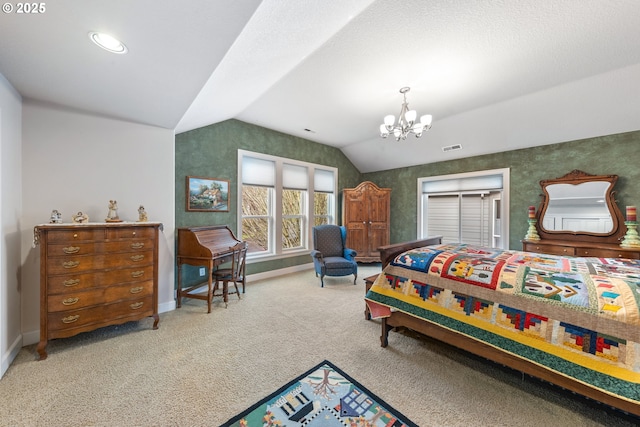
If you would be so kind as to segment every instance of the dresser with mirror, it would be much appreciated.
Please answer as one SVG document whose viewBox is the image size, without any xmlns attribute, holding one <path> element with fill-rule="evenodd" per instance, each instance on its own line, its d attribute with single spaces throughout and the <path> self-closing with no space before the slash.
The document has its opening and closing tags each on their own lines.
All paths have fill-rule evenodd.
<svg viewBox="0 0 640 427">
<path fill-rule="evenodd" d="M 582 171 L 575 170 L 559 178 L 540 181 L 543 193 L 541 204 L 535 215 L 537 232 L 540 240 L 522 240 L 524 251 L 559 255 L 587 257 L 620 258 L 640 259 L 640 248 L 624 248 L 620 246 L 627 230 L 623 215 L 616 202 L 614 187 L 618 179 L 618 175 L 592 175 Z"/>
</svg>

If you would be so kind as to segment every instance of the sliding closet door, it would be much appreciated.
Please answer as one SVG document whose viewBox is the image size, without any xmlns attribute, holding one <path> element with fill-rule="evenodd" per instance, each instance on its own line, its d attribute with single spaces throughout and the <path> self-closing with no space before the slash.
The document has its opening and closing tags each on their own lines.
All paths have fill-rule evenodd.
<svg viewBox="0 0 640 427">
<path fill-rule="evenodd" d="M 443 235 L 442 239 L 443 243 L 450 243 L 459 242 L 460 234 L 459 207 L 460 209 L 459 198 L 457 194 L 451 195 L 427 195 L 427 225 L 428 231 L 427 235 Z"/>
<path fill-rule="evenodd" d="M 427 215 L 426 222 L 428 232 L 427 235 L 443 235 L 443 243 L 455 243 L 460 242 L 470 244 L 486 246 L 493 246 L 492 233 L 494 220 L 491 207 L 491 197 L 486 193 L 457 193 L 453 194 L 432 194 L 426 195 L 426 211 Z"/>
</svg>

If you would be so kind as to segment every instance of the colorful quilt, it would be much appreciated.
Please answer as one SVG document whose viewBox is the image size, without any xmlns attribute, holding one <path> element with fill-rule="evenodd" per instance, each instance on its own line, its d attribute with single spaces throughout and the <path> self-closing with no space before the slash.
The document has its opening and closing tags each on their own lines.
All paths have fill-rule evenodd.
<svg viewBox="0 0 640 427">
<path fill-rule="evenodd" d="M 443 244 L 412 250 L 399 255 L 384 270 L 365 297 L 374 317 L 388 316 L 392 310 L 397 310 L 441 325 L 540 364 L 622 398 L 640 403 L 640 261 L 627 259 L 577 258 L 486 248 L 463 244 Z"/>
</svg>

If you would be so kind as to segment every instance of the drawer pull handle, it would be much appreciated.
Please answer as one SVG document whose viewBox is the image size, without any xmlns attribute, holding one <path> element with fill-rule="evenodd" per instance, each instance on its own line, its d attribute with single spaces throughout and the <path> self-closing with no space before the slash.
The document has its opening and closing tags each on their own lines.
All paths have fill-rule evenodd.
<svg viewBox="0 0 640 427">
<path fill-rule="evenodd" d="M 142 302 L 137 302 L 135 303 L 130 304 L 130 308 L 134 310 L 139 309 L 145 304 Z"/>
<path fill-rule="evenodd" d="M 80 280 L 78 279 L 68 279 L 63 282 L 63 285 L 66 287 L 70 287 L 78 285 L 80 282 Z"/>
<path fill-rule="evenodd" d="M 76 304 L 79 300 L 79 298 L 75 297 L 71 298 L 63 299 L 62 304 L 68 306 Z"/>
<path fill-rule="evenodd" d="M 131 260 L 135 262 L 140 261 L 144 259 L 144 255 L 134 255 L 130 257 Z"/>
<path fill-rule="evenodd" d="M 136 234 L 135 230 L 133 233 L 132 231 L 132 236 L 135 236 Z"/>
<path fill-rule="evenodd" d="M 75 322 L 80 318 L 80 315 L 71 315 L 73 316 L 64 317 L 62 320 L 63 323 L 67 324 Z"/>
<path fill-rule="evenodd" d="M 142 277 L 144 274 L 144 270 L 138 270 L 140 271 L 135 271 L 131 273 L 131 277 L 136 278 Z"/>
<path fill-rule="evenodd" d="M 79 236 L 75 233 L 74 232 L 73 238 L 77 238 Z"/>
<path fill-rule="evenodd" d="M 78 261 L 68 261 L 70 262 L 65 262 L 63 263 L 63 267 L 66 269 L 70 269 L 78 267 L 78 265 L 81 263 Z"/>
<path fill-rule="evenodd" d="M 130 293 L 132 294 L 136 294 L 142 292 L 144 288 L 145 287 L 140 286 L 139 287 L 135 287 L 130 289 Z"/>
<path fill-rule="evenodd" d="M 132 243 L 131 246 L 132 249 L 140 249 L 144 247 L 145 245 L 146 244 L 139 242 L 135 242 L 137 243 Z"/>
<path fill-rule="evenodd" d="M 63 248 L 63 252 L 66 254 L 74 254 L 80 251 L 80 247 L 69 246 L 71 247 L 67 247 Z"/>
</svg>

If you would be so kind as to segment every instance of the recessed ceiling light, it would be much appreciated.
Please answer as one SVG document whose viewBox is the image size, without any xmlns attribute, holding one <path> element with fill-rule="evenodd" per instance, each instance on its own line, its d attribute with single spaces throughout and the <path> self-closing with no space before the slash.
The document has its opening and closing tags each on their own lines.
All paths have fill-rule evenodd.
<svg viewBox="0 0 640 427">
<path fill-rule="evenodd" d="M 127 47 L 121 42 L 108 34 L 96 32 L 89 32 L 89 37 L 95 44 L 108 51 L 114 53 L 120 54 L 124 54 L 128 52 Z"/>
</svg>

